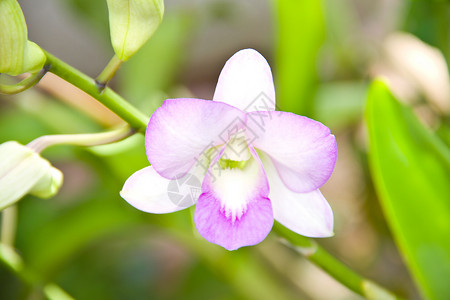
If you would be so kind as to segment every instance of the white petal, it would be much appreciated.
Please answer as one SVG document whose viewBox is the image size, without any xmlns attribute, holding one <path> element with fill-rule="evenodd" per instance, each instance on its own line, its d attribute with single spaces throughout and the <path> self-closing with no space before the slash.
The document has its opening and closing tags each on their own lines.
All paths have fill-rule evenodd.
<svg viewBox="0 0 450 300">
<path fill-rule="evenodd" d="M 271 111 L 275 110 L 275 93 L 273 79 L 270 67 L 264 57 L 259 53 L 252 49 L 244 49 L 233 55 L 226 63 L 220 74 L 213 99 L 213 100 L 224 102 L 247 112 L 256 111 Z"/>
<path fill-rule="evenodd" d="M 160 214 L 178 211 L 186 208 L 196 203 L 201 192 L 201 179 L 193 173 L 188 173 L 182 178 L 172 180 L 166 179 L 161 176 L 150 166 L 136 172 L 127 179 L 120 194 L 128 203 L 138 209 L 146 212 Z"/>
<path fill-rule="evenodd" d="M 269 181 L 270 191 L 269 198 L 271 199 L 275 219 L 289 229 L 299 234 L 310 237 L 328 237 L 333 235 L 333 214 L 331 208 L 326 200 L 318 189 L 307 193 L 297 193 L 287 188 L 281 180 L 270 159 L 266 154 L 259 152 L 259 155 L 262 161 Z"/>
</svg>

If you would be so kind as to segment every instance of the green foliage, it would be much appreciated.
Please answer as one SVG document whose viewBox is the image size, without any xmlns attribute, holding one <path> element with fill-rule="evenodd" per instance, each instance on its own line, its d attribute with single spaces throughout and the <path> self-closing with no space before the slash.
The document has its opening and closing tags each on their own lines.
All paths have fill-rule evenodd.
<svg viewBox="0 0 450 300">
<path fill-rule="evenodd" d="M 319 49 L 322 45 L 324 38 L 325 29 L 323 13 L 321 1 L 309 0 L 300 1 L 292 0 L 275 1 L 276 20 L 277 18 L 277 40 L 275 76 L 277 85 L 276 89 L 277 93 L 277 105 L 284 111 L 289 111 L 304 115 L 311 115 L 313 106 L 313 97 L 317 82 L 317 60 Z"/>
<path fill-rule="evenodd" d="M 409 3 L 410 7 L 406 19 L 404 27 L 406 31 L 408 31 L 412 33 L 429 44 L 436 47 L 440 48 L 447 60 L 447 63 L 450 62 L 450 5 L 448 0 L 434 0 L 432 1 L 410 1 Z"/>
<path fill-rule="evenodd" d="M 450 151 L 436 136 L 424 127 L 410 109 L 403 106 L 393 97 L 384 82 L 375 80 L 370 89 L 367 102 L 366 113 L 370 144 L 370 165 L 376 188 L 393 234 L 408 265 L 424 294 L 430 299 L 450 299 L 450 292 L 448 285 L 448 278 L 450 278 L 450 194 Z"/>
<path fill-rule="evenodd" d="M 348 81 L 344 82 L 336 82 L 321 84 L 318 89 L 314 101 L 315 118 L 329 127 L 334 131 L 340 130 L 355 125 L 360 120 L 364 105 L 364 96 L 367 92 L 367 84 L 359 81 Z"/>
</svg>

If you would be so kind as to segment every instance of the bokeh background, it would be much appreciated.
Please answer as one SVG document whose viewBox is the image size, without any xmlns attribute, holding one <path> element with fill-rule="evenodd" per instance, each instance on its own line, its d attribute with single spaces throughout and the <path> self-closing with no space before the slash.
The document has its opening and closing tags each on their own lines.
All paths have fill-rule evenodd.
<svg viewBox="0 0 450 300">
<path fill-rule="evenodd" d="M 363 114 L 368 85 L 372 78 L 382 75 L 391 79 L 393 91 L 417 112 L 426 125 L 439 131 L 450 97 L 448 88 L 449 30 L 450 6 L 447 1 L 371 0 L 283 0 L 277 1 L 199 0 L 193 1 L 167 0 L 164 20 L 157 32 L 141 51 L 122 67 L 110 85 L 149 116 L 167 98 L 192 96 L 211 100 L 220 70 L 227 59 L 239 49 L 254 48 L 266 57 L 273 69 L 279 108 L 314 118 L 328 126 L 337 138 L 339 153 L 335 172 L 322 189 L 335 214 L 335 237 L 319 240 L 320 244 L 354 269 L 408 299 L 421 299 L 396 247 L 375 194 L 367 163 L 367 141 Z M 133 172 L 148 165 L 145 153 L 143 136 L 136 136 L 114 145 L 86 148 L 59 146 L 44 151 L 43 155 L 64 173 L 65 181 L 60 193 L 52 199 L 44 200 L 28 196 L 18 204 L 19 212 L 16 245 L 26 264 L 44 280 L 54 281 L 77 299 L 361 299 L 283 244 L 273 233 L 259 245 L 230 252 L 203 240 L 192 225 L 192 210 L 165 215 L 146 214 L 131 207 L 118 195 L 123 183 Z M 0 98 L 0 142 L 15 140 L 25 144 L 44 134 L 96 132 L 119 124 L 120 120 L 85 94 L 49 73 L 37 87 L 17 95 Z M 76 0 L 20 0 L 28 26 L 30 40 L 91 76 L 96 77 L 113 55 L 109 34 L 106 1 Z M 0 299 L 22 299 L 31 292 L 11 273 L 0 265 Z M 437 80 L 425 81 L 408 68 L 412 63 L 401 59 L 412 51 L 418 51 L 418 57 L 424 57 L 429 72 L 440 72 Z M 423 42 L 440 50 L 431 51 Z"/>
</svg>

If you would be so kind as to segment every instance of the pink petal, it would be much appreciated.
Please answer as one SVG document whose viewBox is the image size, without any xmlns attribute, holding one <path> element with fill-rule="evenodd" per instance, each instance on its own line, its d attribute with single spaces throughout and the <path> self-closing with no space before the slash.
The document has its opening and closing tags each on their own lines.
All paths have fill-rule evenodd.
<svg viewBox="0 0 450 300">
<path fill-rule="evenodd" d="M 235 250 L 241 247 L 254 245 L 263 241 L 270 231 L 273 224 L 273 217 L 271 204 L 269 198 L 257 198 L 253 199 L 248 203 L 246 213 L 238 220 L 232 222 L 226 217 L 221 208 L 221 201 L 214 197 L 213 193 L 205 193 L 201 195 L 196 207 L 195 218 L 195 222 L 197 229 L 202 236 L 210 242 L 221 246 L 228 250 Z"/>
<path fill-rule="evenodd" d="M 334 135 L 330 134 L 330 130 L 321 123 L 305 117 L 286 112 L 280 112 L 253 112 L 248 114 L 247 126 L 255 135 L 253 143 L 255 148 L 262 150 L 270 156 L 282 180 L 287 187 L 296 192 L 309 192 L 315 190 L 320 187 L 328 180 L 331 175 L 335 165 L 337 154 L 337 147 Z"/>
<path fill-rule="evenodd" d="M 201 188 L 200 181 L 194 173 L 189 173 L 184 177 L 172 181 L 162 177 L 150 166 L 136 172 L 127 179 L 120 194 L 128 203 L 138 209 L 146 212 L 160 214 L 173 212 L 181 210 L 195 204 L 201 192 Z"/>
<path fill-rule="evenodd" d="M 260 156 L 267 174 L 270 186 L 270 197 L 272 204 L 275 219 L 283 225 L 293 231 L 299 234 L 310 237 L 328 237 L 333 235 L 333 214 L 331 208 L 326 200 L 318 189 L 307 193 L 297 193 L 292 191 L 285 186 L 279 177 L 270 159 L 266 155 L 262 154 Z"/>
<path fill-rule="evenodd" d="M 224 102 L 247 112 L 268 110 L 272 111 L 275 110 L 275 95 L 273 79 L 270 67 L 264 57 L 256 51 L 252 49 L 245 49 L 236 53 L 227 61 L 220 74 L 213 99 L 213 100 Z"/>
<path fill-rule="evenodd" d="M 205 171 L 209 168 L 210 158 L 216 155 L 217 150 L 211 149 L 207 156 L 206 151 L 217 145 L 224 144 L 228 141 L 230 133 L 238 131 L 244 124 L 246 117 L 244 113 L 239 110 L 224 103 L 195 99 L 179 99 L 167 99 L 162 106 L 155 111 L 149 122 L 146 133 L 146 148 L 148 159 L 156 171 L 162 176 L 169 179 L 181 176 L 194 166 L 199 164 L 202 159 L 208 162 L 202 166 Z"/>
<path fill-rule="evenodd" d="M 271 203 L 267 196 L 269 192 L 266 176 L 257 156 L 251 158 L 243 170 L 238 168 L 230 169 L 220 169 L 217 160 L 212 164 L 210 170 L 205 177 L 202 187 L 203 192 L 198 201 L 195 212 L 195 222 L 198 232 L 208 241 L 219 245 L 229 250 L 234 250 L 244 246 L 259 244 L 269 233 L 273 224 L 273 216 Z"/>
</svg>

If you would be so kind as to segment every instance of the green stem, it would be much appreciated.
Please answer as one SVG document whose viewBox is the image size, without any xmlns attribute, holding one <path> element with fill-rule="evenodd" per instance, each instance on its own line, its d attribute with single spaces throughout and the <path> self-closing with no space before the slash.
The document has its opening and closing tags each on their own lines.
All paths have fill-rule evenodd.
<svg viewBox="0 0 450 300">
<path fill-rule="evenodd" d="M 46 299 L 55 300 L 73 300 L 73 298 L 67 294 L 64 290 L 55 284 L 50 282 L 43 284 L 37 275 L 33 272 L 25 267 L 22 259 L 16 251 L 11 246 L 0 243 L 0 262 L 8 268 L 12 272 L 28 287 L 32 289 L 40 289 L 46 297 Z"/>
<path fill-rule="evenodd" d="M 275 222 L 273 229 L 280 236 L 287 240 L 289 246 L 293 246 L 294 250 L 295 250 L 303 255 L 309 260 L 321 268 L 339 282 L 354 292 L 367 298 L 368 299 L 400 299 L 391 292 L 383 288 L 358 274 L 330 254 L 312 239 L 294 233 L 277 222 Z"/>
<path fill-rule="evenodd" d="M 10 206 L 2 211 L 1 242 L 2 243 L 6 245 L 12 246 L 14 244 L 16 228 L 17 220 L 17 207 L 15 206 Z"/>
<path fill-rule="evenodd" d="M 43 285 L 42 282 L 36 274 L 29 269 L 25 268 L 23 260 L 13 247 L 15 236 L 17 216 L 17 206 L 11 206 L 2 211 L 2 224 L 1 231 L 0 254 L 0 262 L 4 265 L 13 273 L 28 287 L 32 289 L 42 289 L 43 294 L 46 296 L 46 299 L 57 300 L 74 300 L 65 291 L 55 284 L 50 282 Z"/>
<path fill-rule="evenodd" d="M 107 65 L 97 78 L 96 81 L 99 91 L 102 92 L 105 88 L 108 82 L 112 79 L 119 68 L 123 62 L 123 61 L 119 59 L 116 55 L 114 55 Z"/>
<path fill-rule="evenodd" d="M 43 50 L 47 57 L 47 62 L 48 70 L 63 79 L 77 87 L 90 95 L 115 113 L 130 125 L 130 126 L 138 131 L 145 132 L 145 131 L 149 118 L 143 114 L 133 106 L 112 90 L 109 87 L 105 88 L 103 92 L 99 92 L 98 87 L 95 80 L 78 70 L 57 58 L 51 54 L 44 50 Z"/>
<path fill-rule="evenodd" d="M 48 147 L 55 145 L 64 144 L 83 146 L 91 146 L 107 144 L 121 140 L 135 133 L 129 126 L 124 126 L 118 129 L 105 132 L 98 133 L 82 134 L 71 134 L 49 135 L 41 136 L 27 144 L 27 147 L 31 148 L 37 153 L 41 152 Z"/>
<path fill-rule="evenodd" d="M 199 236 L 194 238 L 187 228 L 174 227 L 173 222 L 163 220 L 159 225 L 167 234 L 182 241 L 184 245 L 201 259 L 215 272 L 232 288 L 244 299 L 272 300 L 273 299 L 293 299 L 287 290 L 276 278 L 275 274 L 267 269 L 265 264 L 260 261 L 256 255 L 252 252 L 250 247 L 231 252 L 227 251 L 207 242 Z"/>
<path fill-rule="evenodd" d="M 48 71 L 45 67 L 38 72 L 30 75 L 30 76 L 15 84 L 10 85 L 6 85 L 0 84 L 0 93 L 7 94 L 16 94 L 24 91 L 38 83 L 47 72 Z"/>
</svg>

